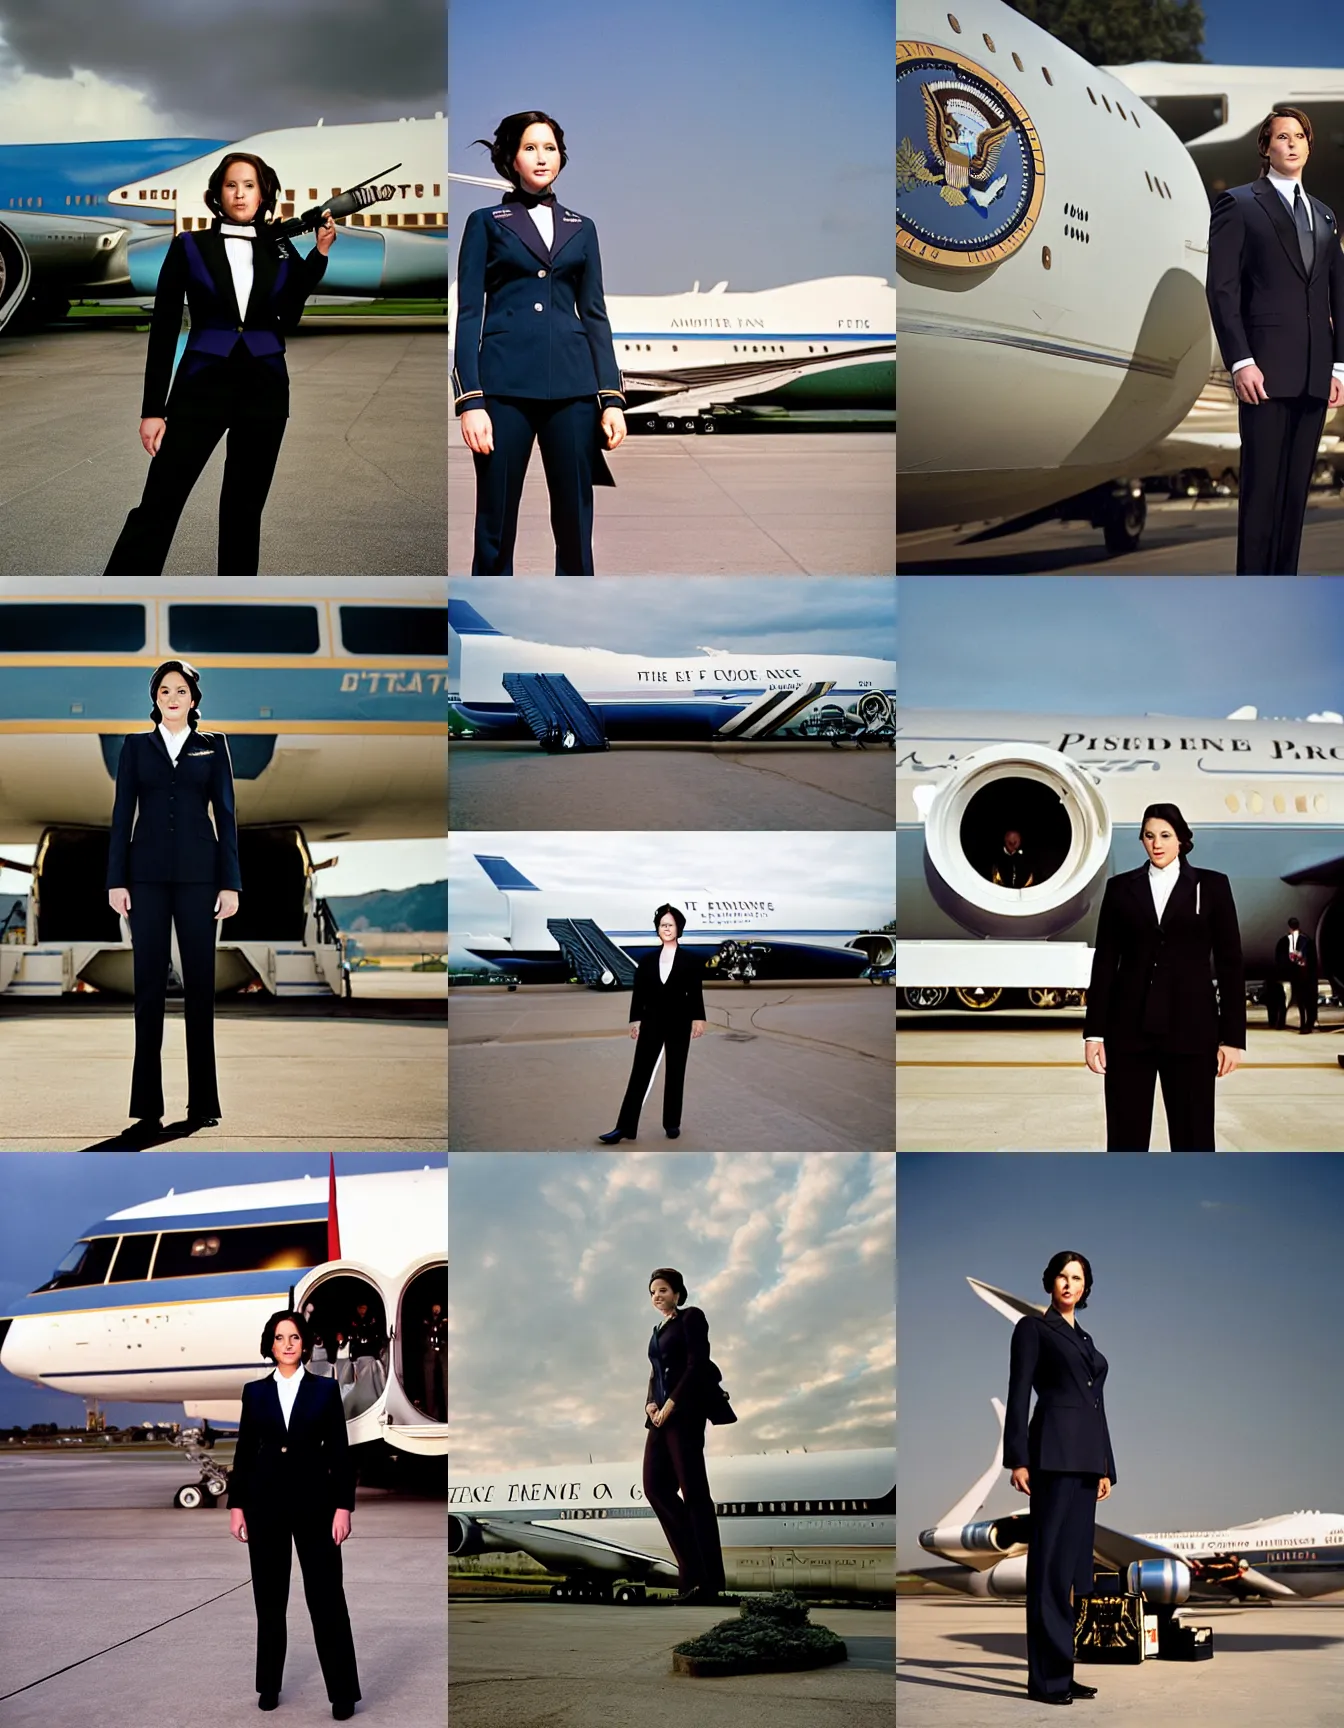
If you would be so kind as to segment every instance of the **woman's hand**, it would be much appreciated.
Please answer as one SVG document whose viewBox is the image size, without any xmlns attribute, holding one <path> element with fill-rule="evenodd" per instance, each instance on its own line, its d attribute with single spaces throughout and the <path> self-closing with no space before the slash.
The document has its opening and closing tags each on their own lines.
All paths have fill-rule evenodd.
<svg viewBox="0 0 1344 1728">
<path fill-rule="evenodd" d="M 1010 1479 L 1012 1487 L 1017 1491 L 1030 1496 L 1031 1491 L 1029 1477 L 1029 1469 L 1025 1467 L 1017 1467 L 1012 1471 Z"/>
<path fill-rule="evenodd" d="M 708 1023 L 704 1020 L 693 1020 L 691 1034 L 692 1038 L 698 1038 L 704 1035 Z"/>
<path fill-rule="evenodd" d="M 1109 1477 L 1101 1476 L 1098 1482 L 1097 1496 L 1098 1502 L 1109 1497 L 1112 1491 L 1112 1484 Z"/>
<path fill-rule="evenodd" d="M 218 920 L 226 919 L 238 913 L 239 897 L 237 891 L 219 889 L 214 911 L 214 917 Z"/>
<path fill-rule="evenodd" d="M 158 417 L 150 417 L 141 420 L 139 431 L 142 444 L 151 458 L 157 454 L 166 431 L 166 420 Z"/>
<path fill-rule="evenodd" d="M 338 1508 L 333 1515 L 332 1536 L 333 1541 L 338 1547 L 351 1535 L 351 1515 L 349 1510 L 344 1508 Z"/>
<path fill-rule="evenodd" d="M 632 1039 L 637 1039 L 641 1022 L 635 1021 L 630 1023 L 630 1030 L 629 1034 Z"/>
<path fill-rule="evenodd" d="M 616 408 L 607 408 L 602 413 L 601 424 L 606 440 L 606 449 L 614 451 L 625 438 L 627 431 L 623 411 Z"/>
<path fill-rule="evenodd" d="M 243 1508 L 230 1508 L 230 1533 L 233 1538 L 243 1543 L 248 1542 L 248 1535 Z"/>
<path fill-rule="evenodd" d="M 491 453 L 494 449 L 492 424 L 488 412 L 482 409 L 472 409 L 464 412 L 461 417 L 461 427 L 464 440 L 474 453 L 485 455 Z"/>
<path fill-rule="evenodd" d="M 1104 1075 L 1106 1070 L 1104 1044 L 1098 1040 L 1085 1041 L 1085 1063 L 1091 1071 L 1100 1075 Z"/>
<path fill-rule="evenodd" d="M 1243 1050 L 1224 1045 L 1219 1045 L 1217 1055 L 1217 1077 L 1221 1078 L 1230 1074 L 1236 1069 L 1245 1053 Z"/>
<path fill-rule="evenodd" d="M 646 1403 L 646 1414 L 651 1420 L 656 1418 L 658 1413 L 658 1405 L 653 1402 Z"/>
<path fill-rule="evenodd" d="M 661 1427 L 669 1418 L 674 1408 L 674 1402 L 669 1397 L 662 1407 L 652 1414 L 651 1419 L 655 1427 Z"/>
<path fill-rule="evenodd" d="M 108 901 L 112 910 L 120 916 L 125 916 L 129 914 L 131 909 L 131 901 L 129 892 L 124 886 L 108 890 Z"/>
<path fill-rule="evenodd" d="M 337 234 L 336 224 L 329 210 L 323 210 L 323 222 L 316 231 L 316 247 L 319 253 L 325 257 L 329 252 Z"/>
</svg>

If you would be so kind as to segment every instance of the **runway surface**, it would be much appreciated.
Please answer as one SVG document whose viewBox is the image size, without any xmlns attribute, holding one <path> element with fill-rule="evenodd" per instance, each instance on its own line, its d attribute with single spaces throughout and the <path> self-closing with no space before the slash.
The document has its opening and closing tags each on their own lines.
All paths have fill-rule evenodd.
<svg viewBox="0 0 1344 1728">
<path fill-rule="evenodd" d="M 847 1642 L 848 1661 L 813 1671 L 697 1679 L 671 1674 L 673 1646 L 737 1615 L 735 1608 L 632 1607 L 538 1601 L 494 1602 L 454 1599 L 449 1606 L 449 1719 L 454 1728 L 619 1728 L 639 1724 L 686 1723 L 691 1728 L 889 1728 L 893 1719 L 892 1616 L 878 1609 L 813 1609 L 812 1623 L 827 1626 Z"/>
<path fill-rule="evenodd" d="M 709 1029 L 689 1050 L 681 1137 L 669 1143 L 661 1129 L 662 1067 L 643 1108 L 639 1138 L 611 1150 L 706 1151 L 889 1150 L 893 1144 L 892 990 L 865 983 L 810 985 L 710 986 L 705 990 Z M 597 1150 L 597 1135 L 613 1128 L 635 1048 L 628 1034 L 629 995 L 558 985 L 525 987 L 513 993 L 484 986 L 450 990 L 449 1022 L 450 1058 L 449 1147 L 461 1150 Z"/>
<path fill-rule="evenodd" d="M 895 435 L 890 433 L 806 433 L 793 434 L 733 433 L 712 436 L 632 435 L 609 459 L 617 487 L 596 490 L 593 563 L 600 575 L 725 574 L 892 574 L 895 556 Z M 539 456 L 534 453 L 524 488 L 515 561 L 518 575 L 552 575 L 555 562 L 547 493 Z M 454 429 L 448 441 L 449 574 L 464 575 L 471 569 L 475 485 L 471 454 Z"/>
<path fill-rule="evenodd" d="M 1086 1068 L 1082 1058 L 1082 1011 L 993 1013 L 992 1018 L 901 1010 L 897 1017 L 897 1150 L 966 1151 L 1104 1150 L 1105 1143 L 1103 1080 Z M 1217 1151 L 1344 1151 L 1344 1073 L 1336 1059 L 1344 1049 L 1344 1011 L 1323 1008 L 1315 1035 L 1300 1036 L 1292 1013 L 1287 1030 L 1269 1031 L 1262 1011 L 1252 1010 L 1247 1055 L 1234 1074 L 1215 1083 Z M 1152 1151 L 1169 1149 L 1159 1086 L 1154 1107 Z"/>
<path fill-rule="evenodd" d="M 445 550 L 446 335 L 440 330 L 332 329 L 318 319 L 287 339 L 292 413 L 262 523 L 261 571 L 273 574 L 360 575 L 443 574 Z M 0 575 L 94 575 L 102 572 L 128 510 L 139 501 L 149 461 L 137 437 L 147 335 L 75 324 L 65 329 L 8 337 L 0 343 L 0 393 L 5 401 L 6 453 L 0 480 Z M 216 571 L 216 529 L 224 446 L 221 442 L 184 511 L 165 575 L 210 575 Z"/>
<path fill-rule="evenodd" d="M 174 1489 L 197 1473 L 180 1458 L 0 1456 L 0 1609 L 5 1657 L 0 1679 L 0 1718 L 8 1728 L 60 1728 L 88 1722 L 107 1728 L 175 1727 L 207 1721 L 215 1728 L 252 1728 L 259 1720 L 253 1683 L 255 1622 L 246 1549 L 230 1537 L 227 1512 L 219 1508 L 178 1511 L 170 1506 Z M 443 1728 L 447 1679 L 444 1571 L 447 1528 L 443 1504 L 360 1491 L 342 1563 L 363 1695 L 354 1722 L 369 1715 L 410 1728 Z M 288 1650 L 280 1720 L 303 1724 L 331 1720 L 295 1558 L 288 1614 Z"/>
<path fill-rule="evenodd" d="M 1153 1658 L 1127 1666 L 1077 1665 L 1076 1677 L 1099 1690 L 1097 1698 L 1078 1702 L 1083 1724 L 1112 1723 L 1147 1728 L 1293 1724 L 1293 1728 L 1338 1728 L 1344 1673 L 1344 1603 L 1278 1603 L 1261 1607 L 1188 1604 L 1179 1611 L 1182 1624 L 1213 1626 L 1214 1656 L 1194 1664 Z M 941 1598 L 900 1598 L 897 1613 L 897 1719 L 904 1728 L 1004 1728 L 1005 1721 L 1027 1728 L 1054 1721 L 1048 1707 L 1026 1699 L 1025 1605 L 966 1602 Z"/>
<path fill-rule="evenodd" d="M 450 745 L 449 797 L 451 829 L 571 830 L 575 828 L 628 830 L 656 794 L 661 826 L 669 830 L 890 830 L 894 819 L 895 791 L 894 753 L 886 748 L 779 743 L 738 746 L 703 744 L 616 744 L 608 751 L 577 755 L 548 755 L 537 744 L 466 741 Z"/>
<path fill-rule="evenodd" d="M 355 974 L 356 1000 L 222 1001 L 216 1007 L 215 1042 L 222 1115 L 220 1126 L 156 1140 L 155 1149 L 211 1151 L 442 1150 L 445 1144 L 447 1092 L 444 974 L 365 977 Z M 125 1130 L 134 1044 L 133 1010 L 129 1002 L 78 998 L 30 1001 L 0 997 L 0 1026 L 6 1054 L 6 1087 L 0 1114 L 0 1139 L 7 1151 L 91 1150 Z M 186 1116 L 185 1028 L 180 1000 L 169 1003 L 162 1045 L 166 1127 Z"/>
</svg>

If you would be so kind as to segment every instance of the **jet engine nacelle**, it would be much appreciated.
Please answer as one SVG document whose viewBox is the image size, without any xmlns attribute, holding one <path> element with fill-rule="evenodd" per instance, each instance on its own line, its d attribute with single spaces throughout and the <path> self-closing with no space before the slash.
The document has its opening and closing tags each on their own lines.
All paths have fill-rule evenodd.
<svg viewBox="0 0 1344 1728">
<path fill-rule="evenodd" d="M 985 1575 L 989 1594 L 998 1597 L 1021 1597 L 1026 1591 L 1027 1556 L 1023 1554 L 1002 1560 Z"/>
<path fill-rule="evenodd" d="M 487 1551 L 509 1551 L 511 1545 L 502 1541 L 473 1518 L 450 1514 L 448 1522 L 449 1528 L 449 1552 L 451 1556 L 468 1557 Z"/>
<path fill-rule="evenodd" d="M 934 899 L 948 915 L 974 936 L 1001 939 L 1045 939 L 1069 932 L 1087 915 L 1105 887 L 1113 829 L 1109 810 L 1094 778 L 1064 754 L 1035 743 L 997 742 L 967 754 L 952 765 L 935 784 L 917 788 L 917 800 L 925 825 L 925 875 Z M 1003 852 L 1003 835 L 1014 828 L 1034 874 L 1032 885 L 1021 889 L 995 884 L 984 873 Z"/>
<path fill-rule="evenodd" d="M 1127 1570 L 1127 1589 L 1132 1593 L 1141 1594 L 1147 1601 L 1158 1604 L 1177 1605 L 1187 1600 L 1191 1586 L 1191 1570 L 1185 1562 L 1175 1558 L 1155 1558 L 1131 1563 Z"/>
<path fill-rule="evenodd" d="M 978 1521 L 965 1526 L 949 1525 L 923 1531 L 918 1539 L 926 1550 L 943 1554 L 1006 1553 L 1025 1544 L 1029 1525 L 1028 1513 L 1019 1513 L 992 1520 Z"/>
</svg>

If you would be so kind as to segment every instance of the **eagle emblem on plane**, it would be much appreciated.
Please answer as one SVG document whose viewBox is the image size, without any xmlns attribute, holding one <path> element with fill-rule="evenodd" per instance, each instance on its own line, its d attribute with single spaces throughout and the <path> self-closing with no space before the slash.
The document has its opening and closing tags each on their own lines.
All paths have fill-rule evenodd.
<svg viewBox="0 0 1344 1728">
<path fill-rule="evenodd" d="M 926 83 L 920 87 L 925 110 L 928 150 L 943 179 L 939 194 L 948 205 L 962 205 L 969 199 L 985 210 L 1002 194 L 1008 182 L 1007 173 L 992 179 L 1001 148 L 1014 129 L 1014 117 L 999 118 L 990 112 L 986 103 L 966 84 L 951 79 L 942 84 Z M 899 149 L 907 158 L 907 173 L 920 182 L 936 184 L 940 175 L 929 170 L 924 156 L 905 139 Z M 898 174 L 903 165 L 898 154 Z"/>
</svg>

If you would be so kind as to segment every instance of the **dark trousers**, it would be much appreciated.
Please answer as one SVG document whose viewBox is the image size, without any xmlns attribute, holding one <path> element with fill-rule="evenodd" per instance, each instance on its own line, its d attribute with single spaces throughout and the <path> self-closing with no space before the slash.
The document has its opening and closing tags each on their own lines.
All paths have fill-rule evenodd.
<svg viewBox="0 0 1344 1728">
<path fill-rule="evenodd" d="M 164 1114 L 161 1068 L 162 1039 L 172 926 L 176 926 L 182 970 L 188 1078 L 188 1113 L 194 1116 L 220 1115 L 213 1036 L 216 925 L 213 913 L 218 890 L 209 883 L 130 883 L 135 1003 L 135 1053 L 129 1114 L 133 1117 L 156 1117 Z"/>
<path fill-rule="evenodd" d="M 691 1032 L 690 1021 L 668 1027 L 646 1019 L 640 1025 L 630 1077 L 617 1120 L 617 1128 L 628 1137 L 635 1137 L 643 1103 L 652 1081 L 660 1051 L 666 1051 L 663 1099 L 663 1125 L 665 1129 L 679 1129 L 681 1124 L 685 1072 Z"/>
<path fill-rule="evenodd" d="M 1269 980 L 1265 986 L 1265 999 L 1269 1029 L 1283 1029 L 1286 1025 L 1287 1006 L 1284 991 L 1283 984 L 1277 980 Z"/>
<path fill-rule="evenodd" d="M 1058 1695 L 1068 1692 L 1073 1676 L 1075 1608 L 1069 1597 L 1089 1595 L 1092 1589 L 1097 1476 L 1030 1469 L 1030 1529 L 1027 1560 L 1027 1641 L 1028 1685 L 1034 1691 Z"/>
<path fill-rule="evenodd" d="M 1154 1046 L 1136 1051 L 1113 1051 L 1107 1046 L 1104 1080 L 1108 1151 L 1148 1151 L 1151 1134 L 1155 1081 L 1160 1077 L 1171 1151 L 1214 1151 L 1214 1094 L 1217 1065 L 1216 1052 L 1171 1053 Z"/>
<path fill-rule="evenodd" d="M 1311 477 L 1326 413 L 1326 402 L 1311 396 L 1274 398 L 1251 405 L 1239 403 L 1241 458 L 1239 489 L 1237 574 L 1296 574 L 1301 536 Z"/>
<path fill-rule="evenodd" d="M 422 1407 L 435 1421 L 446 1421 L 446 1411 L 444 1368 L 444 1353 L 440 1351 L 425 1352 L 422 1361 L 422 1368 L 424 1392 Z"/>
<path fill-rule="evenodd" d="M 654 1510 L 679 1568 L 679 1589 L 686 1590 L 697 1586 L 716 1593 L 723 1589 L 725 1580 L 718 1526 L 704 1461 L 704 1417 L 689 1417 L 682 1421 L 676 1414 L 661 1427 L 648 1430 L 643 1465 L 643 1490 L 647 1502 Z"/>
<path fill-rule="evenodd" d="M 219 510 L 218 575 L 257 575 L 260 558 L 260 522 L 288 422 L 282 417 L 229 420 L 221 417 L 197 418 L 176 414 L 169 418 L 157 455 L 152 458 L 140 505 L 131 509 L 104 573 L 110 575 L 161 575 L 187 498 L 222 436 L 228 439 Z"/>
<path fill-rule="evenodd" d="M 262 1694 L 281 1690 L 287 1645 L 286 1616 L 290 1581 L 292 1548 L 297 1548 L 308 1610 L 312 1623 L 318 1656 L 329 1699 L 334 1703 L 361 1699 L 353 1640 L 343 1585 L 341 1552 L 331 1536 L 332 1512 L 290 1513 L 279 1507 L 247 1512 L 248 1549 L 257 1622 L 256 1690 Z"/>
<path fill-rule="evenodd" d="M 1291 1004 L 1298 1009 L 1300 1030 L 1312 1030 L 1316 1023 L 1318 1000 L 1318 982 L 1304 972 L 1299 976 L 1295 976 L 1290 980 Z"/>
<path fill-rule="evenodd" d="M 491 417 L 494 445 L 491 455 L 474 455 L 477 485 L 473 575 L 512 575 L 518 514 L 526 471 L 534 441 L 539 445 L 550 498 L 550 515 L 556 550 L 555 575 L 592 575 L 593 472 L 599 437 L 599 412 L 592 397 L 546 400 L 488 396 L 482 404 Z"/>
</svg>

